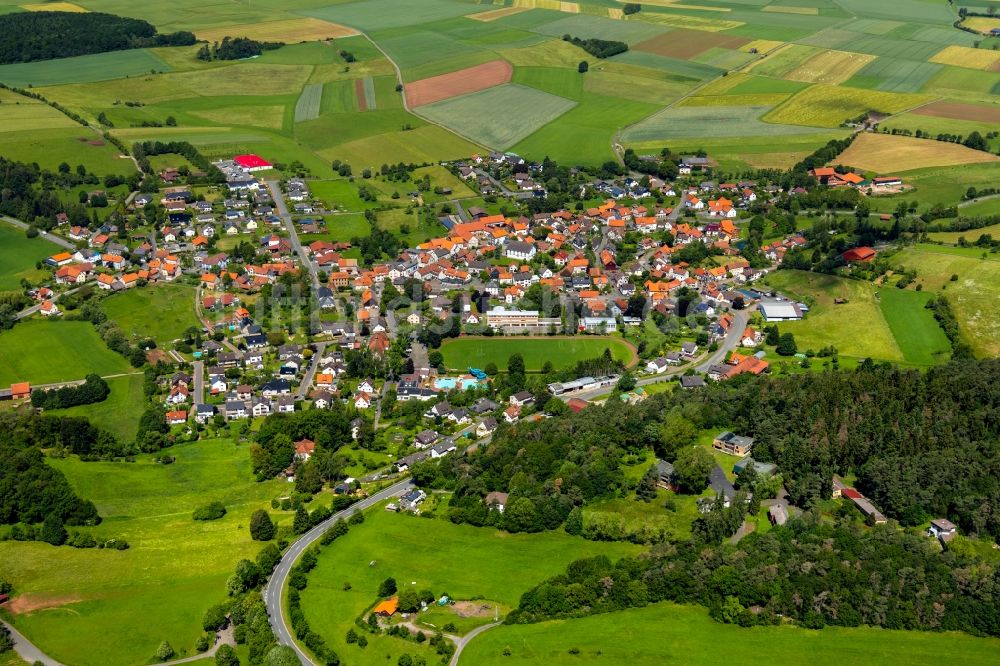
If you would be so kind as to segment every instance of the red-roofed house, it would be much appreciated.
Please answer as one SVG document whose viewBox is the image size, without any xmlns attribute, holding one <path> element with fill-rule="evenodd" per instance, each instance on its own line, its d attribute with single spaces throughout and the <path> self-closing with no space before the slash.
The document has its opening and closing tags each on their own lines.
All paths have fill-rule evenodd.
<svg viewBox="0 0 1000 666">
<path fill-rule="evenodd" d="M 843 253 L 841 256 L 844 261 L 848 263 L 853 263 L 857 262 L 862 263 L 866 263 L 872 261 L 875 257 L 877 253 L 873 248 L 865 246 L 853 248 Z"/>
</svg>

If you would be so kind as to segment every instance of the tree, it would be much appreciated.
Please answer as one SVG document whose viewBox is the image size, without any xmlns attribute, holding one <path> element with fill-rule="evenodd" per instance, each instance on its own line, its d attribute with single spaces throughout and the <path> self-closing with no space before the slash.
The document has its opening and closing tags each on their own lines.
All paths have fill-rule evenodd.
<svg viewBox="0 0 1000 666">
<path fill-rule="evenodd" d="M 582 74 L 583 73 L 585 73 L 589 71 L 589 63 L 586 61 L 581 61 L 578 66 L 578 72 Z"/>
<path fill-rule="evenodd" d="M 525 497 L 521 497 L 514 500 L 506 509 L 504 515 L 504 526 L 508 531 L 515 532 L 525 531 L 530 532 L 540 531 L 542 528 L 534 502 L 530 499 Z"/>
<path fill-rule="evenodd" d="M 4 625 L 0 625 L 0 655 L 13 649 L 14 643 L 9 630 Z"/>
<path fill-rule="evenodd" d="M 215 656 L 215 662 L 216 666 L 240 666 L 239 660 L 233 648 L 227 644 L 221 644 L 218 649 Z"/>
<path fill-rule="evenodd" d="M 268 652 L 264 660 L 264 666 L 300 666 L 300 661 L 294 650 L 290 647 L 281 645 L 277 645 Z"/>
<path fill-rule="evenodd" d="M 630 373 L 626 371 L 620 378 L 617 384 L 617 388 L 619 391 L 626 392 L 630 391 L 635 388 L 637 383 L 635 377 Z"/>
<path fill-rule="evenodd" d="M 304 506 L 300 506 L 296 511 L 293 523 L 293 531 L 297 534 L 302 534 L 311 528 L 312 524 L 309 513 Z"/>
<path fill-rule="evenodd" d="M 776 346 L 776 352 L 782 356 L 794 356 L 797 352 L 797 347 L 795 342 L 794 335 L 790 332 L 786 332 L 781 335 Z"/>
<path fill-rule="evenodd" d="M 268 543 L 258 554 L 256 558 L 256 563 L 262 573 L 266 577 L 271 573 L 280 561 L 281 557 L 281 552 L 274 543 Z"/>
<path fill-rule="evenodd" d="M 655 465 L 651 465 L 648 469 L 640 481 L 636 491 L 636 497 L 646 502 L 650 502 L 656 498 L 657 492 L 657 485 L 659 478 L 659 473 Z"/>
<path fill-rule="evenodd" d="M 48 514 L 45 518 L 41 531 L 40 537 L 42 541 L 57 546 L 64 544 L 68 537 L 67 532 L 59 515 L 53 512 Z"/>
<path fill-rule="evenodd" d="M 380 585 L 378 592 L 378 597 L 390 597 L 397 592 L 397 585 L 396 580 L 392 577 L 387 577 Z"/>
<path fill-rule="evenodd" d="M 409 586 L 399 592 L 398 597 L 398 603 L 399 609 L 405 612 L 411 612 L 417 610 L 421 607 L 421 600 L 418 591 Z"/>
<path fill-rule="evenodd" d="M 690 493 L 700 493 L 707 487 L 710 473 L 715 465 L 714 460 L 711 455 L 705 448 L 698 446 L 693 446 L 681 450 L 678 454 L 674 466 L 678 481 L 680 486 Z"/>
<path fill-rule="evenodd" d="M 167 661 L 174 656 L 175 652 L 169 642 L 165 640 L 159 646 L 155 654 L 156 661 L 161 662 Z"/>
<path fill-rule="evenodd" d="M 262 541 L 269 541 L 274 538 L 276 528 L 269 515 L 264 509 L 258 509 L 252 515 L 250 521 L 250 532 L 253 540 Z"/>
<path fill-rule="evenodd" d="M 626 3 L 623 8 L 623 15 L 629 15 L 637 13 L 641 11 L 641 5 L 638 3 Z"/>
</svg>

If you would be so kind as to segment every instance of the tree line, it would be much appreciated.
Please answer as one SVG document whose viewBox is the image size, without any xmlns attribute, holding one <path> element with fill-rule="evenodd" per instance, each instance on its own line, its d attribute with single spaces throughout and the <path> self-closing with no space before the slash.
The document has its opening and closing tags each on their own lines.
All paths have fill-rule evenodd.
<svg viewBox="0 0 1000 666">
<path fill-rule="evenodd" d="M 146 21 L 98 12 L 17 12 L 0 16 L 0 64 L 28 62 L 147 47 L 193 45 L 196 41 L 194 34 L 186 31 L 164 34 L 159 34 L 154 26 Z"/>
<path fill-rule="evenodd" d="M 65 386 L 48 390 L 37 388 L 31 392 L 31 403 L 34 408 L 55 409 L 66 408 L 81 405 L 91 404 L 104 401 L 110 394 L 110 389 L 106 381 L 98 375 L 94 374 L 87 375 L 83 384 L 72 386 Z"/>
<path fill-rule="evenodd" d="M 205 61 L 220 60 L 237 60 L 260 56 L 264 51 L 277 49 L 284 46 L 284 42 L 263 42 L 244 37 L 235 37 L 225 36 L 221 42 L 215 42 L 211 47 L 207 44 L 203 45 L 196 54 L 197 59 Z"/>
</svg>

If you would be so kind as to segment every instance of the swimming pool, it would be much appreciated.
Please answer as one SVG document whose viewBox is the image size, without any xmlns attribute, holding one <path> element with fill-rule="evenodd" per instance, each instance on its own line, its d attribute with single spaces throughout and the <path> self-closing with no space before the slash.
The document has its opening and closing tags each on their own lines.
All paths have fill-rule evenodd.
<svg viewBox="0 0 1000 666">
<path fill-rule="evenodd" d="M 460 387 L 464 390 L 468 390 L 476 387 L 480 382 L 472 376 L 464 376 L 460 378 L 452 377 L 439 377 L 434 380 L 434 387 L 439 390 L 444 390 L 449 391 Z"/>
</svg>

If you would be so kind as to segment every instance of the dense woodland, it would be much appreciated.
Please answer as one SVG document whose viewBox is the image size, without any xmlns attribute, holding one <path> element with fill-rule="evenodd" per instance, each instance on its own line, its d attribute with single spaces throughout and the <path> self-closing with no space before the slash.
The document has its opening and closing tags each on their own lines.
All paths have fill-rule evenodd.
<svg viewBox="0 0 1000 666">
<path fill-rule="evenodd" d="M 197 52 L 197 58 L 204 61 L 221 60 L 237 60 L 255 57 L 262 55 L 264 51 L 277 49 L 284 45 L 282 42 L 263 42 L 243 37 L 233 37 L 225 36 L 221 42 L 214 43 L 211 47 L 206 44 Z"/>
<path fill-rule="evenodd" d="M 80 13 L 74 12 L 16 12 L 0 16 L 0 64 L 27 62 L 155 46 L 181 46 L 195 44 L 195 36 L 189 32 L 158 34 L 155 27 L 146 21 L 97 12 Z"/>
<path fill-rule="evenodd" d="M 599 39 L 595 38 L 583 39 L 567 34 L 563 36 L 563 40 L 571 43 L 581 48 L 590 54 L 601 59 L 610 57 L 628 51 L 628 44 L 624 42 Z"/>
<path fill-rule="evenodd" d="M 468 456 L 415 465 L 414 477 L 426 485 L 455 489 L 450 517 L 455 521 L 481 524 L 490 518 L 481 499 L 490 491 L 510 492 L 510 506 L 519 500 L 525 517 L 503 526 L 511 531 L 551 529 L 563 523 L 573 509 L 594 498 L 614 495 L 624 484 L 622 460 L 649 448 L 670 462 L 693 443 L 700 429 L 729 429 L 755 438 L 754 458 L 779 465 L 792 504 L 808 509 L 830 496 L 833 474 L 856 473 L 858 488 L 902 525 L 917 525 L 931 518 L 948 517 L 965 532 L 1000 537 L 1000 516 L 991 508 L 1000 504 L 1000 360 L 955 362 L 922 372 L 865 362 L 857 370 L 816 373 L 773 378 L 741 377 L 701 389 L 654 396 L 634 407 L 616 403 L 550 419 L 500 428 L 489 447 Z"/>
<path fill-rule="evenodd" d="M 523 595 L 519 605 L 506 619 L 510 624 L 612 611 L 665 600 L 706 605 L 716 620 L 743 625 L 776 624 L 791 618 L 810 628 L 867 625 L 906 630 L 960 630 L 979 635 L 1000 635 L 1000 579 L 995 568 L 975 559 L 942 550 L 933 539 L 896 530 L 892 525 L 866 529 L 858 515 L 847 514 L 832 525 L 819 521 L 812 513 L 765 534 L 752 533 L 737 544 L 708 545 L 697 542 L 656 547 L 650 556 L 611 563 L 605 556 L 571 563 L 565 574 L 548 580 Z"/>
</svg>

